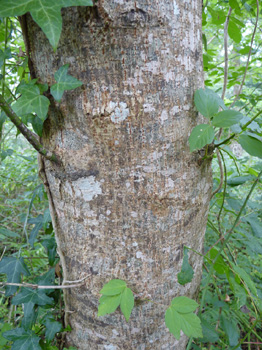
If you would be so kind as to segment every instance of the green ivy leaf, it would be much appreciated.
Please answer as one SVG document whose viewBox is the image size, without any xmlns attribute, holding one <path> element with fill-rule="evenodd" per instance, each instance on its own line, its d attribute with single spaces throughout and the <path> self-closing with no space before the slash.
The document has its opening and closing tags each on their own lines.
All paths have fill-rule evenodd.
<svg viewBox="0 0 262 350">
<path fill-rule="evenodd" d="M 70 75 L 67 74 L 69 66 L 69 64 L 67 64 L 63 66 L 59 68 L 59 69 L 55 74 L 55 79 L 57 82 L 56 84 L 52 85 L 50 92 L 57 101 L 60 101 L 65 90 L 71 90 L 76 88 L 82 85 L 83 83 Z"/>
<path fill-rule="evenodd" d="M 11 330 L 4 333 L 3 334 L 4 337 L 9 340 L 14 342 L 12 346 L 12 350 L 41 350 L 41 348 L 39 344 L 40 337 L 37 336 L 34 332 L 30 330 L 26 330 L 22 328 L 18 328 Z"/>
<path fill-rule="evenodd" d="M 231 20 L 229 21 L 228 30 L 228 34 L 232 40 L 236 42 L 236 43 L 240 43 L 242 36 L 240 28 Z"/>
<path fill-rule="evenodd" d="M 53 303 L 53 298 L 48 297 L 43 290 L 26 288 L 22 288 L 20 292 L 12 299 L 12 304 L 16 305 L 24 303 L 28 303 L 30 302 L 34 304 L 41 305 L 48 305 Z"/>
<path fill-rule="evenodd" d="M 174 338 L 180 339 L 180 333 L 181 329 L 188 337 L 203 337 L 200 319 L 192 312 L 197 308 L 198 304 L 193 300 L 186 297 L 177 297 L 172 300 L 171 305 L 167 310 L 165 316 L 165 321 L 166 325 L 171 333 L 176 337 Z"/>
<path fill-rule="evenodd" d="M 98 314 L 98 316 L 103 316 L 107 314 L 113 313 L 117 308 L 120 304 L 121 298 L 121 294 L 117 294 L 119 295 L 114 295 L 110 296 L 104 295 L 99 299 Z"/>
<path fill-rule="evenodd" d="M 238 141 L 244 150 L 251 155 L 260 158 L 262 158 L 262 142 L 256 138 L 250 136 L 245 134 L 240 136 Z"/>
<path fill-rule="evenodd" d="M 43 121 L 46 119 L 50 102 L 47 97 L 41 95 L 38 86 L 31 84 L 24 84 L 18 88 L 22 95 L 12 106 L 12 107 L 16 114 L 20 116 L 25 115 L 31 113 L 36 113 L 39 118 Z"/>
<path fill-rule="evenodd" d="M 182 265 L 181 272 L 179 272 L 177 276 L 178 280 L 178 281 L 181 285 L 185 285 L 187 283 L 191 282 L 194 274 L 194 271 L 189 263 L 188 256 L 188 249 L 186 248 L 184 248 L 184 252 L 183 261 Z"/>
<path fill-rule="evenodd" d="M 44 323 L 46 327 L 45 336 L 47 341 L 49 342 L 53 340 L 56 334 L 62 330 L 62 324 L 58 322 L 52 317 L 48 316 L 46 318 L 43 323 Z"/>
<path fill-rule="evenodd" d="M 119 294 L 123 292 L 126 287 L 126 282 L 122 280 L 116 279 L 112 279 L 114 280 L 111 280 L 106 284 L 104 286 L 100 291 L 100 294 L 111 296 Z"/>
<path fill-rule="evenodd" d="M 31 302 L 27 303 L 25 303 L 24 306 L 23 310 L 24 312 L 24 316 L 22 320 L 22 327 L 25 329 L 31 329 L 32 327 L 35 323 L 37 317 L 38 311 L 35 307 L 35 304 Z"/>
<path fill-rule="evenodd" d="M 45 247 L 46 251 L 47 249 L 48 259 L 50 266 L 54 266 L 53 265 L 55 261 L 56 253 L 56 247 L 57 249 L 55 238 L 53 237 L 49 237 L 41 242 L 41 244 Z"/>
<path fill-rule="evenodd" d="M 193 129 L 189 138 L 190 151 L 192 152 L 196 150 L 200 149 L 206 145 L 211 143 L 213 140 L 215 136 L 214 131 L 212 126 L 208 124 L 201 124 L 199 125 L 198 125 Z"/>
<path fill-rule="evenodd" d="M 215 115 L 212 121 L 212 125 L 216 127 L 228 127 L 238 123 L 243 117 L 243 116 L 240 112 L 233 110 L 224 110 Z"/>
<path fill-rule="evenodd" d="M 171 304 L 172 308 L 180 313 L 189 313 L 195 311 L 198 306 L 199 306 L 197 302 L 189 298 L 184 296 L 180 296 L 172 299 Z"/>
<path fill-rule="evenodd" d="M 37 134 L 37 135 L 41 137 L 42 136 L 43 126 L 43 121 L 36 115 L 35 115 L 32 120 L 31 123 L 34 130 Z"/>
<path fill-rule="evenodd" d="M 130 288 L 125 288 L 121 295 L 121 299 L 120 306 L 121 310 L 125 317 L 126 321 L 130 320 L 129 319 L 134 306 L 134 297 L 132 292 Z"/>
<path fill-rule="evenodd" d="M 39 219 L 35 224 L 33 228 L 30 233 L 29 242 L 32 248 L 34 247 L 34 243 L 36 239 L 37 235 L 42 228 L 43 226 L 43 215 L 41 214 L 40 213 L 36 219 Z M 29 221 L 28 221 L 29 223 L 31 222 Z"/>
<path fill-rule="evenodd" d="M 25 263 L 23 258 L 21 257 L 18 259 L 14 257 L 5 257 L 1 260 L 0 265 L 0 273 L 3 273 L 7 275 L 7 282 L 10 283 L 20 283 L 21 281 L 21 274 L 23 274 L 27 276 L 31 274 L 30 273 Z M 18 287 L 14 286 L 7 286 L 6 289 L 6 296 L 9 296 L 13 294 L 17 291 Z"/>
<path fill-rule="evenodd" d="M 93 2 L 90 0 L 55 0 L 57 1 L 49 0 L 7 0 L 0 0 L 0 17 L 11 17 L 20 16 L 26 13 L 26 12 L 30 12 L 33 19 L 38 24 L 45 34 L 53 48 L 56 49 L 58 44 L 62 28 L 61 7 L 80 6 L 93 6 Z"/>
<path fill-rule="evenodd" d="M 209 90 L 205 89 L 197 89 L 194 95 L 194 102 L 197 109 L 204 117 L 209 118 L 213 117 L 218 111 L 219 109 L 219 104 L 217 99 L 214 95 L 214 94 L 209 92 Z"/>
</svg>

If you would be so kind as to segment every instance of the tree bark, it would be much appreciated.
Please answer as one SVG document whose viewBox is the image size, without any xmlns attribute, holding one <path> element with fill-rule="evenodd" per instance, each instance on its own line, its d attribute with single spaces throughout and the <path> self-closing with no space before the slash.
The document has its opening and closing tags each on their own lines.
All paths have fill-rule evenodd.
<svg viewBox="0 0 262 350">
<path fill-rule="evenodd" d="M 66 92 L 60 104 L 52 100 L 48 118 L 44 125 L 43 144 L 58 155 L 62 162 L 62 167 L 42 158 L 41 170 L 48 193 L 55 231 L 65 280 L 77 280 L 91 273 L 86 286 L 65 292 L 66 317 L 72 328 L 66 341 L 82 350 L 153 349 L 184 350 L 188 339 L 183 335 L 178 342 L 165 326 L 164 316 L 171 299 L 179 295 L 196 296 L 200 283 L 202 271 L 202 259 L 197 255 L 190 252 L 190 261 L 195 272 L 192 283 L 182 286 L 177 283 L 177 274 L 181 269 L 184 245 L 202 252 L 209 199 L 212 185 L 210 163 L 206 161 L 201 162 L 198 154 L 189 152 L 188 138 L 193 127 L 202 120 L 193 108 L 193 95 L 195 90 L 203 86 L 201 28 L 202 0 L 99 0 L 94 8 L 74 7 L 63 10 L 63 30 L 57 52 L 53 52 L 45 36 L 27 14 L 27 41 L 34 70 L 41 81 L 50 85 L 54 83 L 54 73 L 64 64 L 70 63 L 69 73 L 83 82 L 83 86 L 73 91 Z M 124 279 L 139 299 L 151 299 L 156 303 L 144 302 L 136 303 L 128 324 L 120 312 L 98 318 L 97 311 L 100 288 L 112 278 Z"/>
</svg>

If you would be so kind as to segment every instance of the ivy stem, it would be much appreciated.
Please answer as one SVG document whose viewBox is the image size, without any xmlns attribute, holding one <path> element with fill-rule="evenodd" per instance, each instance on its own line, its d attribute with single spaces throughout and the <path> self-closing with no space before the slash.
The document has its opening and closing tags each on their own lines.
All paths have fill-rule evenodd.
<svg viewBox="0 0 262 350">
<path fill-rule="evenodd" d="M 38 153 L 39 153 L 45 158 L 49 160 L 58 164 L 60 163 L 60 161 L 57 155 L 46 149 L 38 140 L 38 139 L 37 135 L 27 128 L 25 124 L 23 123 L 4 98 L 2 94 L 0 94 L 0 107 L 6 114 L 12 122 L 17 128 L 24 136 L 27 140 L 34 148 Z"/>
</svg>

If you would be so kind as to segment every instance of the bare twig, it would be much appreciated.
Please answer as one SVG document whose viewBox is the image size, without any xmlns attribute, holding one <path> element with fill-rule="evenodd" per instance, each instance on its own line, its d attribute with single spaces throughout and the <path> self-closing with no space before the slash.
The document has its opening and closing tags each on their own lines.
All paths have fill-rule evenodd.
<svg viewBox="0 0 262 350">
<path fill-rule="evenodd" d="M 228 13 L 224 26 L 224 50 L 225 54 L 224 73 L 224 81 L 222 95 L 221 97 L 223 101 L 224 99 L 227 86 L 228 74 L 228 30 L 229 20 L 232 10 L 232 9 L 230 6 Z"/>
<path fill-rule="evenodd" d="M 6 246 L 5 246 L 2 254 L 0 260 L 1 261 L 4 255 L 6 250 Z"/>
<path fill-rule="evenodd" d="M 217 148 L 216 151 L 219 166 L 220 170 L 220 182 L 218 188 L 216 190 L 215 189 L 211 195 L 211 200 L 212 198 L 215 194 L 219 192 L 222 187 L 224 179 L 224 172 L 222 163 L 219 151 Z"/>
<path fill-rule="evenodd" d="M 88 275 L 86 276 L 80 280 L 81 282 L 82 283 L 78 283 L 78 281 L 70 281 L 71 284 L 70 285 L 66 285 L 64 284 L 59 286 L 55 285 L 42 285 L 27 283 L 0 283 L 0 286 L 12 286 L 25 287 L 35 289 L 59 289 L 74 288 L 82 286 L 84 284 L 84 280 L 91 276 L 92 275 Z"/>
</svg>

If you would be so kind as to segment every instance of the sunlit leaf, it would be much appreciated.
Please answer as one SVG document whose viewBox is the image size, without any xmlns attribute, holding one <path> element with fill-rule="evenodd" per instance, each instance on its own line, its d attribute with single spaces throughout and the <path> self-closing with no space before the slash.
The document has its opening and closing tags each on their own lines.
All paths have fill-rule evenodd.
<svg viewBox="0 0 262 350">
<path fill-rule="evenodd" d="M 130 288 L 125 288 L 121 295 L 121 299 L 120 306 L 121 310 L 125 317 L 126 321 L 128 321 L 130 317 L 132 310 L 134 306 L 134 297 L 132 292 Z"/>
<path fill-rule="evenodd" d="M 207 124 L 201 124 L 199 125 L 198 125 L 193 129 L 189 138 L 190 150 L 192 153 L 195 149 L 196 150 L 203 148 L 206 145 L 212 143 L 212 140 L 213 142 L 215 136 L 213 127 L 211 125 Z"/>
<path fill-rule="evenodd" d="M 119 295 L 110 295 L 112 296 L 102 295 L 102 296 L 99 300 L 98 312 L 98 316 L 103 316 L 107 314 L 113 313 L 117 308 L 120 304 L 121 298 L 121 294 L 117 294 Z"/>
<path fill-rule="evenodd" d="M 218 127 L 228 127 L 238 123 L 243 117 L 243 116 L 240 112 L 233 110 L 224 110 L 226 111 L 222 111 L 215 115 L 212 121 L 212 125 Z"/>
<path fill-rule="evenodd" d="M 126 287 L 126 282 L 118 279 L 114 279 L 112 280 L 111 280 L 106 284 L 104 286 L 100 291 L 100 295 L 101 294 L 109 296 L 116 295 L 122 293 Z"/>
</svg>

